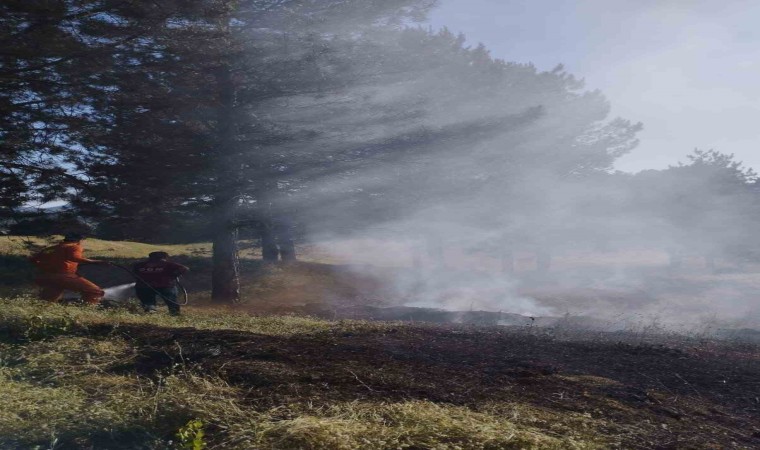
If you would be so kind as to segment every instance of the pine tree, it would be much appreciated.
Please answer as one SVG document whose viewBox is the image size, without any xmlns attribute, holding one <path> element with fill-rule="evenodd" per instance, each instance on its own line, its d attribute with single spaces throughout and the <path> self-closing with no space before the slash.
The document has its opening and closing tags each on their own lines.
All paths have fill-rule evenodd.
<svg viewBox="0 0 760 450">
<path fill-rule="evenodd" d="M 253 226 L 261 237 L 265 259 L 294 259 L 293 237 L 299 233 L 344 233 L 401 220 L 422 213 L 449 223 L 515 231 L 512 215 L 536 216 L 553 207 L 534 192 L 522 192 L 526 180 L 541 173 L 548 187 L 557 179 L 580 178 L 608 170 L 613 160 L 634 146 L 638 125 L 621 120 L 605 121 L 609 106 L 600 92 L 584 93 L 582 84 L 561 69 L 541 73 L 532 66 L 493 60 L 484 47 L 466 48 L 464 36 L 403 27 L 404 21 L 422 15 L 431 2 L 410 0 L 294 1 L 259 0 L 186 2 L 166 0 L 152 1 L 59 1 L 70 42 L 58 57 L 54 46 L 40 61 L 58 61 L 46 76 L 66 89 L 40 92 L 46 103 L 41 123 L 67 126 L 39 153 L 47 159 L 42 167 L 27 167 L 21 176 L 11 166 L 30 154 L 35 134 L 18 135 L 3 172 L 18 179 L 8 198 L 23 203 L 21 191 L 66 199 L 77 210 L 100 221 L 101 231 L 115 237 L 147 238 L 176 233 L 179 224 L 196 224 L 181 232 L 204 234 L 214 241 L 213 298 L 225 302 L 238 300 L 237 231 L 242 226 Z M 44 21 L 49 1 L 8 25 L 7 35 L 26 22 Z M 47 177 L 45 183 L 28 182 L 42 169 Z M 29 85 L 19 81 L 14 90 L 24 96 Z M 433 226 L 412 233 L 436 235 Z M 68 114 L 56 115 L 62 105 L 68 105 Z M 22 124 L 31 116 L 17 116 Z"/>
<path fill-rule="evenodd" d="M 402 1 L 384 2 L 382 6 L 370 1 L 328 2 L 250 0 L 238 2 L 174 2 L 114 4 L 105 23 L 88 29 L 91 40 L 115 40 L 136 33 L 141 37 L 109 54 L 101 75 L 108 85 L 95 100 L 100 120 L 98 132 L 89 134 L 88 150 L 82 161 L 95 188 L 71 200 L 76 207 L 94 215 L 111 215 L 104 223 L 114 231 L 132 222 L 129 217 L 170 227 L 178 210 L 190 210 L 207 223 L 212 232 L 214 267 L 212 297 L 223 302 L 238 299 L 237 230 L 242 223 L 254 223 L 263 231 L 277 229 L 286 230 L 267 196 L 277 185 L 282 165 L 281 144 L 304 139 L 258 112 L 267 103 L 304 94 L 316 95 L 345 83 L 340 73 L 329 74 L 331 61 L 326 30 L 356 31 L 357 27 L 383 20 L 392 22 L 418 13 L 427 7 L 425 2 Z M 292 241 L 286 239 L 271 257 L 294 258 Z M 253 217 L 240 217 L 241 203 L 252 205 Z M 265 243 L 273 240 L 263 233 Z"/>
</svg>

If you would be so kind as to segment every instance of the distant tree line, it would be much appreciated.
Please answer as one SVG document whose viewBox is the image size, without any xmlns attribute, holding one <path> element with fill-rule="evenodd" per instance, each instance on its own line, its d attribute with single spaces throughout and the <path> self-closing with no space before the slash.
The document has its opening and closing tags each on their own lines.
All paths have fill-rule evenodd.
<svg viewBox="0 0 760 450">
<path fill-rule="evenodd" d="M 724 247 L 734 244 L 755 213 L 754 178 L 726 155 L 697 151 L 687 165 L 633 176 L 611 172 L 614 161 L 635 147 L 641 124 L 608 118 L 609 104 L 599 91 L 590 92 L 560 66 L 549 72 L 492 58 L 483 46 L 468 47 L 463 36 L 416 27 L 435 3 L 428 0 L 155 0 L 31 0 L 0 3 L 0 216 L 17 232 L 44 232 L 48 218 L 31 216 L 30 205 L 56 201 L 65 202 L 66 221 L 76 216 L 99 237 L 160 242 L 208 239 L 213 242 L 213 299 L 234 302 L 238 297 L 237 242 L 241 234 L 261 240 L 263 258 L 270 261 L 296 259 L 294 241 L 308 235 L 348 235 L 384 225 L 392 233 L 428 240 L 431 248 L 447 244 L 453 234 L 496 252 L 526 244 L 548 249 L 574 242 L 633 239 L 637 219 L 651 231 L 659 225 L 672 242 L 698 242 L 700 233 L 723 233 Z M 734 220 L 728 227 L 717 216 Z"/>
</svg>

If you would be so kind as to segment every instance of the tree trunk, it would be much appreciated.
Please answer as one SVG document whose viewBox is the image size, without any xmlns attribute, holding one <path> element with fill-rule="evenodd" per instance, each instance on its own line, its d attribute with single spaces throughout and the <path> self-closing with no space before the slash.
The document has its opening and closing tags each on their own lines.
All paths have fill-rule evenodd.
<svg viewBox="0 0 760 450">
<path fill-rule="evenodd" d="M 262 251 L 262 259 L 266 262 L 278 262 L 279 250 L 276 241 L 274 232 L 270 223 L 262 223 L 260 235 Z"/>
<path fill-rule="evenodd" d="M 236 303 L 240 301 L 239 264 L 239 260 L 237 242 L 237 230 L 231 221 L 224 221 L 218 226 L 214 235 L 212 255 L 212 301 L 220 303 Z"/>
<path fill-rule="evenodd" d="M 280 257 L 283 262 L 291 262 L 296 261 L 296 251 L 294 242 L 291 231 L 288 225 L 284 224 L 278 231 L 277 236 L 277 242 L 279 247 Z"/>
<path fill-rule="evenodd" d="M 231 76 L 230 64 L 222 64 L 215 75 L 218 84 L 220 105 L 216 112 L 218 117 L 217 144 L 218 160 L 217 174 L 220 181 L 216 197 L 216 217 L 213 242 L 212 269 L 212 300 L 221 303 L 234 303 L 240 301 L 239 261 L 237 242 L 237 229 L 236 216 L 238 201 L 239 175 L 234 157 L 235 136 L 236 132 L 234 108 L 236 91 Z"/>
</svg>

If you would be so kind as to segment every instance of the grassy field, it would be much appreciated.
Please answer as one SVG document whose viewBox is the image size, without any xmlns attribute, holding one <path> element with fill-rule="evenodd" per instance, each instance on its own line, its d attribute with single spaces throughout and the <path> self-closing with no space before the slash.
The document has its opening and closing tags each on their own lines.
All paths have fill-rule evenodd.
<svg viewBox="0 0 760 450">
<path fill-rule="evenodd" d="M 760 266 L 752 263 L 737 268 L 731 261 L 719 261 L 715 270 L 708 269 L 699 257 L 692 257 L 679 271 L 668 267 L 667 253 L 656 249 L 622 249 L 607 252 L 575 251 L 558 252 L 553 259 L 552 271 L 545 274 L 535 273 L 535 254 L 517 252 L 516 273 L 506 278 L 500 273 L 498 261 L 491 256 L 455 248 L 446 249 L 443 261 L 423 260 L 423 268 L 413 267 L 410 247 L 401 243 L 367 240 L 348 240 L 299 247 L 299 263 L 285 265 L 263 264 L 260 259 L 260 251 L 249 242 L 242 242 L 242 271 L 241 288 L 244 300 L 252 311 L 263 313 L 309 313 L 331 318 L 365 318 L 373 316 L 371 312 L 355 310 L 367 306 L 436 306 L 458 311 L 479 310 L 512 312 L 530 316 L 593 316 L 611 330 L 628 327 L 663 326 L 685 330 L 731 328 L 760 328 L 760 308 L 756 299 L 760 288 Z M 196 302 L 208 301 L 211 271 L 209 243 L 177 245 L 155 245 L 87 239 L 84 245 L 88 256 L 111 260 L 128 266 L 154 250 L 167 250 L 174 259 L 191 267 L 192 273 L 183 280 Z M 55 240 L 0 236 L 0 293 L 13 296 L 25 293 L 33 277 L 32 269 L 25 259 L 32 247 L 39 247 Z M 114 268 L 81 266 L 82 274 L 105 287 L 131 282 L 130 276 Z"/>
<path fill-rule="evenodd" d="M 419 398 L 385 399 L 355 391 L 374 390 L 359 378 L 368 368 L 346 361 L 324 373 L 325 366 L 305 371 L 303 367 L 289 367 L 278 352 L 312 352 L 317 343 L 328 351 L 342 335 L 373 336 L 399 332 L 399 324 L 356 322 L 332 323 L 296 317 L 254 317 L 233 312 L 192 310 L 182 318 L 137 315 L 122 311 L 101 311 L 78 307 L 52 306 L 24 299 L 0 300 L 0 328 L 3 336 L 0 393 L 10 404 L 0 415 L 0 445 L 23 448 L 39 445 L 55 448 L 167 448 L 199 448 L 200 442 L 215 448 L 595 448 L 582 429 L 565 437 L 528 424 L 535 415 L 520 405 L 500 405 L 511 410 L 511 419 L 498 412 L 497 403 L 482 410 Z M 240 344 L 266 347 L 247 358 L 228 354 L 243 351 Z M 215 370 L 207 371 L 202 353 L 214 360 Z M 309 346 L 299 347 L 298 341 L 309 341 Z M 213 334 L 195 334 L 214 329 Z"/>
<path fill-rule="evenodd" d="M 759 365 L 760 348 L 736 342 L 717 343 L 672 336 L 612 335 L 502 328 L 347 321 L 332 322 L 292 316 L 253 316 L 234 310 L 189 309 L 183 317 L 137 314 L 125 309 L 103 311 L 85 307 L 49 305 L 26 298 L 0 300 L 0 395 L 7 404 L 0 412 L 0 447 L 5 448 L 135 448 L 416 449 L 756 448 L 760 443 Z"/>
<path fill-rule="evenodd" d="M 386 291 L 379 280 L 372 276 L 350 270 L 345 266 L 330 264 L 325 255 L 301 247 L 301 261 L 287 265 L 276 265 L 262 263 L 259 249 L 246 242 L 241 242 L 241 292 L 247 306 L 261 312 L 273 312 L 309 304 L 321 303 L 328 298 L 333 305 L 353 305 L 366 303 L 383 304 L 391 302 L 391 293 Z M 211 243 L 203 243 L 176 245 L 155 245 L 133 242 L 106 241 L 95 239 L 88 239 L 83 242 L 86 257 L 112 261 L 128 267 L 135 262 L 143 259 L 152 251 L 167 251 L 175 261 L 185 264 L 191 268 L 191 273 L 182 280 L 196 303 L 207 303 L 210 296 L 209 290 L 211 273 Z M 43 238 L 10 236 L 1 236 L 0 241 L 0 292 L 12 297 L 30 292 L 34 269 L 25 258 L 34 251 L 60 241 L 60 237 Z M 129 275 L 120 270 L 110 267 L 81 265 L 79 270 L 81 274 L 103 287 L 115 286 L 134 281 Z"/>
<path fill-rule="evenodd" d="M 96 239 L 86 239 L 84 243 L 88 257 L 109 259 L 114 258 L 121 259 L 144 258 L 149 252 L 161 250 L 166 251 L 174 255 L 187 256 L 195 256 L 210 257 L 211 245 L 207 243 L 172 245 L 154 245 L 136 242 L 107 241 Z M 0 241 L 0 254 L 11 255 L 28 255 L 34 249 L 54 244 L 60 241 L 60 236 L 52 236 L 48 238 L 19 236 L 1 236 Z"/>
<path fill-rule="evenodd" d="M 14 294 L 0 300 L 0 396 L 6 404 L 0 411 L 0 448 L 81 449 L 541 449 L 760 448 L 760 347 L 750 339 L 719 340 L 661 332 L 589 332 L 558 324 L 548 328 L 328 320 L 278 311 L 275 304 L 317 301 L 326 296 L 346 303 L 368 301 L 361 292 L 380 289 L 371 281 L 320 260 L 288 266 L 265 266 L 252 259 L 245 260 L 245 304 L 235 307 L 216 307 L 204 301 L 208 262 L 207 243 L 174 247 L 168 250 L 195 269 L 192 302 L 181 317 L 141 314 L 134 302 L 104 310 L 74 305 L 52 305 L 36 301 L 20 271 L 26 246 L 7 240 L 3 270 L 20 278 L 9 285 Z M 88 254 L 128 263 L 157 247 L 140 244 L 87 240 Z M 92 271 L 92 278 L 112 276 Z"/>
</svg>

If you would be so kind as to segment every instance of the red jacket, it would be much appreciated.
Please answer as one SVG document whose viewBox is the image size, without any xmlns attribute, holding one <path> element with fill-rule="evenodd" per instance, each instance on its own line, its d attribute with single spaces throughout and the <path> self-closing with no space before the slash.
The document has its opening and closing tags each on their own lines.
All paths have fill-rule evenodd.
<svg viewBox="0 0 760 450">
<path fill-rule="evenodd" d="M 144 282 L 137 282 L 138 287 L 147 285 L 154 288 L 166 288 L 174 286 L 175 279 L 189 270 L 187 267 L 170 261 L 162 260 L 155 261 L 150 260 L 138 263 L 133 265 L 133 272 Z"/>
</svg>

